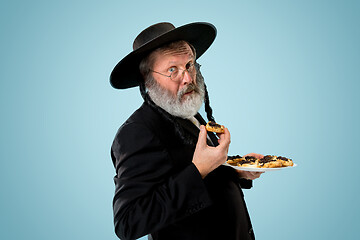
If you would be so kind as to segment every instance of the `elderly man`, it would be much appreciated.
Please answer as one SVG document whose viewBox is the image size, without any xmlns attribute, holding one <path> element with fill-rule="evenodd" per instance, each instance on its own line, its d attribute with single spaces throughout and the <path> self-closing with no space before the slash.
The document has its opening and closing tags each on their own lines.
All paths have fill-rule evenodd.
<svg viewBox="0 0 360 240">
<path fill-rule="evenodd" d="M 116 171 L 114 179 L 116 187 L 113 203 L 115 231 L 119 239 L 135 239 L 148 234 L 148 239 L 185 240 L 189 239 L 200 240 L 220 239 L 227 240 L 255 239 L 241 188 L 250 188 L 253 180 L 259 177 L 260 173 L 238 171 L 222 164 L 226 161 L 230 142 L 230 134 L 226 127 L 224 133 L 217 136 L 205 130 L 205 121 L 198 112 L 204 102 L 208 120 L 214 120 L 205 83 L 196 60 L 210 47 L 216 36 L 216 28 L 208 23 L 194 23 L 175 28 L 171 23 L 160 23 L 151 26 L 140 33 L 135 40 L 133 46 L 134 50 L 118 63 L 111 74 L 110 81 L 114 88 L 123 89 L 139 86 L 144 102 L 117 131 L 111 150 L 111 155 Z M 259 158 L 263 155 L 253 154 Z"/>
</svg>

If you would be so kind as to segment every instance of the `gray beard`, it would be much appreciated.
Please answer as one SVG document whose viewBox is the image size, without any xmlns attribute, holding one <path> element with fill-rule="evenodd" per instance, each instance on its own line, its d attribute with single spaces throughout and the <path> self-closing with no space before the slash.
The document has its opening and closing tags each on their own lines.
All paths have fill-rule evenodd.
<svg viewBox="0 0 360 240">
<path fill-rule="evenodd" d="M 146 86 L 148 90 L 148 93 L 153 102 L 158 106 L 163 109 L 170 114 L 174 116 L 183 118 L 188 119 L 194 116 L 198 112 L 202 105 L 204 101 L 205 91 L 204 80 L 201 74 L 196 74 L 196 84 L 192 83 L 189 84 L 179 91 L 178 92 L 176 97 L 168 90 L 159 85 L 155 79 L 150 75 L 146 82 Z M 194 90 L 194 92 L 188 96 L 183 99 L 183 95 L 190 90 Z"/>
</svg>

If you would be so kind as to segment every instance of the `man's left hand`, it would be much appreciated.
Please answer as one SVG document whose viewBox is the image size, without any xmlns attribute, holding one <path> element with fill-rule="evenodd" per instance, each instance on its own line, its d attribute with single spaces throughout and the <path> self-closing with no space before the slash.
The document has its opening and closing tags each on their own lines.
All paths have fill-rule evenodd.
<svg viewBox="0 0 360 240">
<path fill-rule="evenodd" d="M 244 179 L 253 180 L 254 180 L 260 177 L 260 175 L 264 172 L 259 172 L 247 171 L 237 170 L 239 177 Z"/>
</svg>

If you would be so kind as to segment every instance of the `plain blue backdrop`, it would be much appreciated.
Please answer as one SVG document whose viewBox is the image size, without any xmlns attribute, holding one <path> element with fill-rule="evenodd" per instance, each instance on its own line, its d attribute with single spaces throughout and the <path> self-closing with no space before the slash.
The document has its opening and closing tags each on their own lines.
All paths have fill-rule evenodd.
<svg viewBox="0 0 360 240">
<path fill-rule="evenodd" d="M 331 239 L 356 239 L 359 226 L 359 186 L 360 178 L 358 173 L 359 125 L 360 116 L 359 105 L 360 30 L 359 1 L 310 0 L 294 1 L 281 0 L 205 1 L 86 1 L 82 0 L 62 1 L 42 1 L 0 0 L 0 39 L 0 95 L 1 116 L 0 153 L 0 239 L 116 239 L 113 229 L 112 206 L 114 172 L 109 151 L 116 130 L 142 102 L 138 89 L 116 90 L 109 85 L 109 74 L 118 61 L 132 50 L 132 43 L 137 34 L 149 25 L 167 20 L 178 26 L 197 21 L 209 21 L 218 28 L 218 36 L 209 50 L 199 59 L 209 92 L 216 120 L 229 128 L 232 138 L 229 155 L 244 154 L 251 152 L 289 156 L 298 164 L 296 168 L 266 173 L 254 182 L 254 189 L 244 191 L 257 238 L 270 240 Z"/>
</svg>

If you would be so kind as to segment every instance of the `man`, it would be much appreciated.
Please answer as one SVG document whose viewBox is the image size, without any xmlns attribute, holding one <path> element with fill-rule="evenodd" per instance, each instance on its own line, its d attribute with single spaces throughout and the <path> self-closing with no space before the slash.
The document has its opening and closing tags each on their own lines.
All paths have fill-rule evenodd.
<svg viewBox="0 0 360 240">
<path fill-rule="evenodd" d="M 114 179 L 116 187 L 113 203 L 115 231 L 119 239 L 135 239 L 148 234 L 148 239 L 185 240 L 189 239 L 202 240 L 219 239 L 224 240 L 255 239 L 241 188 L 251 188 L 253 179 L 259 178 L 260 173 L 246 172 L 239 172 L 232 168 L 221 165 L 226 161 L 230 142 L 230 134 L 227 128 L 224 133 L 217 136 L 204 130 L 205 120 L 197 113 L 204 101 L 208 120 L 214 120 L 205 83 L 196 60 L 209 48 L 216 36 L 216 30 L 213 25 L 206 23 L 194 23 L 175 28 L 171 23 L 160 23 L 151 26 L 140 33 L 135 40 L 133 46 L 134 51 L 129 54 L 118 63 L 111 74 L 110 81 L 113 87 L 123 89 L 139 86 L 144 103 L 120 128 L 115 137 L 111 150 L 111 156 L 117 173 Z M 259 158 L 263 155 L 253 154 Z"/>
</svg>

